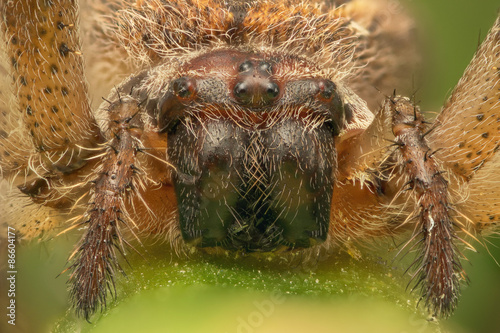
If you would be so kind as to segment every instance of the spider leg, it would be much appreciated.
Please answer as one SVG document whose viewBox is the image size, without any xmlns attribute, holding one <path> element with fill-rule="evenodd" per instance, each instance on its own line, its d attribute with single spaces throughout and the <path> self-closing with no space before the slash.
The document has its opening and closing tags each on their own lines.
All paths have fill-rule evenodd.
<svg viewBox="0 0 500 333">
<path fill-rule="evenodd" d="M 77 23 L 77 4 L 57 1 L 7 1 L 2 3 L 2 29 L 6 43 L 6 50 L 10 65 L 9 75 L 12 79 L 13 92 L 18 96 L 13 105 L 8 111 L 16 119 L 22 118 L 34 154 L 30 155 L 32 169 L 41 168 L 35 171 L 39 176 L 52 172 L 69 173 L 85 164 L 85 157 L 89 154 L 80 147 L 92 147 L 99 139 L 99 130 L 91 112 L 87 92 L 87 86 L 84 79 L 83 60 L 80 50 Z"/>
<path fill-rule="evenodd" d="M 415 261 L 417 286 L 420 287 L 427 306 L 437 315 L 448 316 L 456 305 L 460 290 L 460 275 L 464 275 L 454 243 L 457 238 L 454 227 L 455 217 L 452 212 L 447 181 L 444 177 L 441 166 L 427 143 L 428 128 L 417 107 L 412 104 L 409 99 L 395 96 L 386 97 L 386 100 L 371 124 L 366 130 L 343 141 L 338 144 L 339 161 L 339 181 L 341 185 L 335 187 L 332 203 L 332 213 L 330 229 L 330 236 L 342 243 L 349 243 L 349 239 L 361 242 L 366 239 L 399 234 L 414 226 L 416 230 L 411 242 L 422 243 L 422 255 Z M 408 217 L 405 221 L 402 216 Z"/>
<path fill-rule="evenodd" d="M 500 124 L 500 62 L 499 58 L 500 46 L 500 17 L 495 24 L 480 47 L 448 100 L 436 120 L 437 129 L 429 135 L 429 140 L 435 148 L 444 148 L 436 155 L 458 175 L 466 179 L 474 178 L 474 173 L 492 158 L 499 147 L 500 132 L 498 128 Z"/>
<path fill-rule="evenodd" d="M 392 170 L 391 156 L 397 147 L 394 135 L 391 130 L 392 114 L 391 110 L 387 108 L 381 108 L 369 126 L 365 130 L 356 129 L 349 131 L 340 137 L 340 142 L 336 145 L 338 156 L 338 170 L 337 183 L 333 192 L 331 211 L 330 236 L 341 244 L 351 240 L 362 245 L 367 239 L 393 235 L 397 232 L 403 232 L 404 228 L 389 224 L 387 216 L 401 216 L 405 205 L 401 203 L 404 197 L 399 198 L 395 196 L 398 192 Z M 353 103 L 352 107 L 360 108 L 359 103 Z"/>
<path fill-rule="evenodd" d="M 68 269 L 72 271 L 69 279 L 71 286 L 71 294 L 76 312 L 87 319 L 99 308 L 103 309 L 106 305 L 108 293 L 116 295 L 114 288 L 114 278 L 117 271 L 122 271 L 117 257 L 119 252 L 123 255 L 133 245 L 127 240 L 135 238 L 134 244 L 140 243 L 143 236 L 155 236 L 160 239 L 170 239 L 176 251 L 181 249 L 176 216 L 177 212 L 175 195 L 171 180 L 172 166 L 168 161 L 166 154 L 167 145 L 166 137 L 157 131 L 149 112 L 156 108 L 157 99 L 149 100 L 147 88 L 142 82 L 149 78 L 147 70 L 131 77 L 111 92 L 96 112 L 103 121 L 103 135 L 107 141 L 101 145 L 103 153 L 96 159 L 96 167 L 86 179 L 90 187 L 89 194 L 82 197 L 82 201 L 87 200 L 86 210 L 77 221 L 76 225 L 87 227 L 85 232 L 70 259 L 71 265 Z"/>
<path fill-rule="evenodd" d="M 419 111 L 407 98 L 395 97 L 387 100 L 385 104 L 387 108 L 391 109 L 393 116 L 393 130 L 400 155 L 399 165 L 403 166 L 405 172 L 408 178 L 408 182 L 414 190 L 415 202 L 419 211 L 419 230 L 415 231 L 423 236 L 422 256 L 413 264 L 418 266 L 414 275 L 419 276 L 415 287 L 420 286 L 427 307 L 432 310 L 435 315 L 446 316 L 452 313 L 456 305 L 460 291 L 460 277 L 465 275 L 463 271 L 455 245 L 456 233 L 454 229 L 454 222 L 450 212 L 450 204 L 448 188 L 448 183 L 437 160 L 433 157 L 425 136 L 429 132 Z"/>
<path fill-rule="evenodd" d="M 91 197 L 87 210 L 81 219 L 81 224 L 88 226 L 76 249 L 70 258 L 73 262 L 69 269 L 72 270 L 69 280 L 71 284 L 71 294 L 77 314 L 84 316 L 87 320 L 100 306 L 105 308 L 108 291 L 115 295 L 114 284 L 114 276 L 116 271 L 122 271 L 118 261 L 116 251 L 123 254 L 128 243 L 123 235 L 124 231 L 131 231 L 131 224 L 134 223 L 127 208 L 127 201 L 128 193 L 134 191 L 137 184 L 136 169 L 135 165 L 138 148 L 138 144 L 130 125 L 130 121 L 139 110 L 139 103 L 134 100 L 120 100 L 108 106 L 111 117 L 108 131 L 112 139 L 107 144 L 107 149 L 101 165 L 95 172 L 94 185 L 91 191 Z"/>
<path fill-rule="evenodd" d="M 484 41 L 480 46 L 452 94 L 435 121 L 435 130 L 428 135 L 429 142 L 434 150 L 441 149 L 435 154 L 451 172 L 453 177 L 452 188 L 458 198 L 457 209 L 462 212 L 462 224 L 467 228 L 488 233 L 494 232 L 500 221 L 500 211 L 498 203 L 500 199 L 499 185 L 500 181 L 498 170 L 500 163 L 500 156 L 498 152 L 500 144 L 500 18 L 498 18 Z"/>
<path fill-rule="evenodd" d="M 90 108 L 83 68 L 83 60 L 80 50 L 78 19 L 78 6 L 75 2 L 57 1 L 0 1 L 0 21 L 3 57 L 0 71 L 8 74 L 2 77 L 0 98 L 2 102 L 0 148 L 3 157 L 0 163 L 3 178 L 11 181 L 11 186 L 5 194 L 5 200 L 0 204 L 7 211 L 2 220 L 15 227 L 19 234 L 28 239 L 41 236 L 54 229 L 65 220 L 63 214 L 72 211 L 74 201 L 89 189 L 81 180 L 90 173 L 95 164 L 87 159 L 96 154 L 95 146 L 103 140 Z"/>
<path fill-rule="evenodd" d="M 10 109 L 14 95 L 10 83 L 5 81 L 8 76 L 8 64 L 2 63 L 0 66 L 0 77 L 4 78 L 0 80 L 0 178 L 9 173 L 15 173 L 28 167 L 28 160 L 26 157 L 33 153 L 33 147 L 25 139 L 27 136 L 27 131 L 24 127 L 17 114 Z"/>
</svg>

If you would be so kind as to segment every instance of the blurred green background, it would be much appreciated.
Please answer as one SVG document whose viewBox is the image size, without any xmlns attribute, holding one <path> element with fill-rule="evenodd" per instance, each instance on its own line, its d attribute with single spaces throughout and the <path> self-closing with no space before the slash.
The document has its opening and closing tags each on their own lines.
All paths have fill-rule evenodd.
<svg viewBox="0 0 500 333">
<path fill-rule="evenodd" d="M 47 332 L 57 322 L 56 329 L 60 332 L 94 331 L 103 332 L 156 332 L 301 332 L 305 331 L 332 332 L 426 332 L 430 331 L 457 332 L 500 332 L 500 268 L 493 258 L 500 259 L 499 240 L 491 238 L 490 253 L 484 248 L 478 247 L 479 253 L 466 252 L 472 264 L 464 263 L 472 283 L 464 289 L 459 306 L 453 317 L 438 326 L 424 320 L 425 316 L 415 309 L 415 298 L 404 291 L 406 278 L 402 278 L 402 270 L 377 257 L 358 262 L 340 253 L 322 264 L 312 273 L 304 269 L 290 269 L 272 260 L 270 264 L 248 260 L 240 265 L 238 261 L 200 257 L 190 261 L 179 260 L 161 248 L 150 249 L 146 256 L 148 263 L 132 256 L 133 269 L 124 266 L 130 277 L 121 281 L 120 289 L 121 297 L 117 306 L 100 318 L 94 318 L 95 325 L 75 320 L 68 310 L 65 277 L 54 278 L 63 268 L 75 237 L 69 236 L 68 241 L 63 237 L 57 240 L 24 248 L 18 247 L 18 313 L 16 330 L 6 326 L 3 318 L 0 324 L 0 332 Z M 465 1 L 429 0 L 411 1 L 402 1 L 418 19 L 426 70 L 422 81 L 416 85 L 423 110 L 437 111 L 471 59 L 479 40 L 483 38 L 493 23 L 500 5 L 498 0 Z M 289 295 L 285 303 L 280 300 L 283 295 Z M 273 316 L 265 315 L 271 308 Z"/>
</svg>

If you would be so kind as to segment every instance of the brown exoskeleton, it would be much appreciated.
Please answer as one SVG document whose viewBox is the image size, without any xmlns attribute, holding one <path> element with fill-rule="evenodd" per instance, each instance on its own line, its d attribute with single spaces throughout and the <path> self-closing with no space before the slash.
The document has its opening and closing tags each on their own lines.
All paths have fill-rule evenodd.
<svg viewBox="0 0 500 333">
<path fill-rule="evenodd" d="M 4 60 L 0 70 L 10 74 L 1 91 L 0 164 L 4 178 L 10 180 L 39 207 L 32 221 L 8 221 L 29 239 L 62 226 L 85 227 L 85 231 L 71 258 L 71 291 L 77 312 L 87 318 L 104 303 L 119 264 L 115 251 L 124 251 L 131 237 L 166 235 L 180 246 L 248 252 L 287 251 L 344 245 L 414 231 L 406 245 L 422 247 L 413 269 L 425 303 L 433 314 L 447 316 L 454 310 L 464 275 L 457 247 L 468 234 L 493 232 L 499 220 L 499 192 L 485 181 L 497 182 L 499 125 L 500 21 L 496 23 L 434 123 L 426 122 L 416 105 L 408 98 L 394 94 L 386 97 L 376 91 L 404 90 L 416 60 L 411 21 L 402 14 L 383 21 L 386 1 L 277 1 L 161 0 L 82 4 L 109 16 L 83 25 L 87 64 L 92 96 L 111 92 L 93 112 L 84 75 L 84 59 L 78 34 L 77 6 L 63 1 L 1 1 Z"/>
</svg>

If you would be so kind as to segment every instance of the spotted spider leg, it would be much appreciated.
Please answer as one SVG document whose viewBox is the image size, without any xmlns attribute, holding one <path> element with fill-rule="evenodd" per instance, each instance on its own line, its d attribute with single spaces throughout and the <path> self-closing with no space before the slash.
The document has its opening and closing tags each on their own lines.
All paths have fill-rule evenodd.
<svg viewBox="0 0 500 333">
<path fill-rule="evenodd" d="M 12 202 L 15 208 L 2 217 L 14 226 L 21 236 L 29 239 L 52 234 L 70 212 L 78 213 L 80 209 L 73 206 L 76 199 L 88 191 L 88 185 L 80 186 L 84 178 L 96 165 L 87 159 L 94 154 L 99 143 L 104 141 L 91 111 L 83 65 L 84 60 L 80 50 L 81 45 L 78 26 L 78 7 L 76 2 L 55 1 L 1 1 L 1 7 L 2 55 L 9 62 L 2 67 L 9 75 L 1 81 L 10 88 L 3 91 L 4 100 L 2 116 L 9 121 L 1 125 L 5 134 L 0 141 L 2 154 L 9 157 L 0 161 L 3 177 L 21 191 L 8 190 L 2 206 Z M 26 200 L 34 202 L 31 206 Z"/>
<path fill-rule="evenodd" d="M 500 179 L 498 168 L 500 157 L 497 153 L 499 147 L 500 131 L 500 65 L 499 61 L 500 43 L 500 17 L 496 22 L 477 51 L 452 94 L 435 121 L 425 133 L 428 146 L 421 140 L 421 152 L 425 150 L 424 156 L 411 156 L 405 151 L 407 144 L 401 149 L 408 173 L 414 176 L 412 184 L 418 194 L 421 214 L 422 233 L 424 237 L 423 255 L 419 262 L 420 266 L 415 273 L 418 277 L 417 284 L 421 283 L 421 289 L 427 305 L 437 314 L 449 315 L 457 303 L 459 291 L 459 279 L 466 279 L 465 273 L 461 268 L 457 253 L 452 243 L 460 241 L 471 247 L 463 239 L 463 235 L 485 236 L 493 232 L 500 219 L 499 196 L 498 186 Z M 422 167 L 428 171 L 426 178 L 419 174 L 417 163 L 408 164 L 408 160 L 423 161 Z M 397 138 L 403 138 L 402 130 Z M 416 127 L 410 130 L 417 134 Z"/>
<path fill-rule="evenodd" d="M 463 193 L 464 200 L 458 203 L 456 207 L 457 218 L 463 229 L 474 231 L 484 235 L 493 232 L 500 221 L 500 192 L 498 188 L 500 177 L 498 170 L 500 159 L 498 152 L 500 144 L 500 19 L 499 17 L 483 42 L 476 52 L 471 62 L 435 122 L 435 130 L 430 133 L 428 139 L 433 149 L 437 150 L 436 157 L 440 159 L 446 167 L 450 169 L 454 178 L 449 184 L 453 191 Z"/>
<path fill-rule="evenodd" d="M 22 183 L 19 188 L 37 202 L 61 208 L 63 199 L 58 198 L 63 188 L 76 184 L 85 195 L 92 197 L 78 225 L 85 225 L 87 229 L 80 243 L 70 259 L 72 260 L 70 281 L 72 285 L 71 293 L 75 300 L 75 306 L 87 319 L 89 311 L 94 311 L 97 303 L 106 304 L 107 288 L 111 289 L 113 272 L 119 268 L 116 258 L 115 249 L 122 251 L 123 247 L 119 224 L 124 224 L 123 192 L 131 187 L 134 170 L 135 143 L 127 128 L 132 116 L 127 116 L 127 110 L 135 114 L 139 102 L 115 103 L 109 107 L 111 116 L 118 107 L 124 118 L 108 117 L 111 124 L 108 131 L 112 138 L 107 144 L 110 148 L 106 150 L 97 146 L 103 140 L 90 109 L 83 69 L 83 59 L 79 51 L 80 45 L 76 23 L 78 6 L 74 2 L 69 4 L 65 1 L 20 1 L 2 3 L 2 28 L 6 36 L 7 51 L 10 56 L 14 90 L 17 96 L 17 103 L 8 110 L 11 117 L 21 117 L 32 146 L 27 157 L 13 161 L 6 159 L 2 161 L 2 168 L 7 175 L 21 167 L 27 168 L 28 173 L 35 173 L 37 177 L 32 182 Z M 10 147 L 24 146 L 12 141 L 18 132 L 13 131 L 13 136 L 3 135 L 4 156 L 16 156 Z M 95 159 L 103 157 L 103 163 L 97 163 Z M 66 204 L 71 206 L 73 200 Z"/>
<path fill-rule="evenodd" d="M 65 1 L 8 1 L 2 3 L 2 28 L 5 38 L 13 84 L 13 91 L 17 97 L 17 101 L 9 111 L 22 119 L 34 151 L 39 160 L 32 156 L 33 162 L 31 167 L 36 170 L 40 166 L 39 174 L 54 173 L 69 173 L 85 164 L 85 154 L 80 147 L 92 147 L 99 137 L 99 131 L 90 109 L 87 93 L 87 86 L 84 81 L 83 59 L 81 55 L 77 24 L 77 6 L 74 1 L 69 5 Z M 6 163 L 6 170 L 12 170 Z"/>
<path fill-rule="evenodd" d="M 449 183 L 440 180 L 444 174 L 437 172 L 434 182 L 440 185 L 442 191 L 449 186 L 453 205 L 446 204 L 446 198 L 442 198 L 428 209 L 441 209 L 444 220 L 435 219 L 424 222 L 424 229 L 428 235 L 425 256 L 422 261 L 421 279 L 427 278 L 428 287 L 424 295 L 428 304 L 433 304 L 434 311 L 449 314 L 457 302 L 458 286 L 457 279 L 464 276 L 458 261 L 452 255 L 452 249 L 441 243 L 452 238 L 459 239 L 451 229 L 445 230 L 443 236 L 433 240 L 432 233 L 440 230 L 430 230 L 434 225 L 438 227 L 447 225 L 445 210 L 457 229 L 464 234 L 471 234 L 479 236 L 486 236 L 497 230 L 500 219 L 500 193 L 499 189 L 500 177 L 498 170 L 500 156 L 497 152 L 500 146 L 500 19 L 499 17 L 474 56 L 451 96 L 438 116 L 429 133 L 428 141 L 436 158 L 448 172 Z M 454 271 L 453 276 L 443 279 L 446 274 L 450 275 Z M 437 265 L 433 271 L 431 267 Z"/>
</svg>

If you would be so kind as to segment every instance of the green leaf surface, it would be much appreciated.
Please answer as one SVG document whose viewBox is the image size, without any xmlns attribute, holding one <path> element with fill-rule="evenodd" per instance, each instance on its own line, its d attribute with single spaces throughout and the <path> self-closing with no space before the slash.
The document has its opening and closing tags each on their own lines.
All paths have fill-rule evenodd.
<svg viewBox="0 0 500 333">
<path fill-rule="evenodd" d="M 264 256 L 234 256 L 195 254 L 187 258 L 174 256 L 167 245 L 159 245 L 147 254 L 147 262 L 134 254 L 129 260 L 134 269 L 127 269 L 127 276 L 118 279 L 118 296 L 103 312 L 92 317 L 91 324 L 75 318 L 71 311 L 57 323 L 53 332 L 138 332 L 313 332 L 440 332 L 438 323 L 426 320 L 427 316 L 421 307 L 417 307 L 418 295 L 406 292 L 403 271 L 377 256 L 357 260 L 342 252 L 336 252 L 316 258 L 295 257 L 278 255 Z"/>
</svg>

